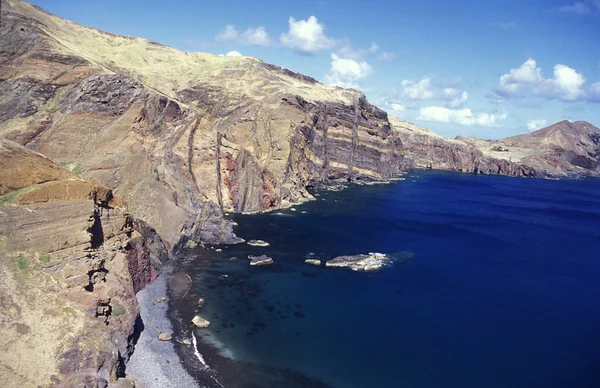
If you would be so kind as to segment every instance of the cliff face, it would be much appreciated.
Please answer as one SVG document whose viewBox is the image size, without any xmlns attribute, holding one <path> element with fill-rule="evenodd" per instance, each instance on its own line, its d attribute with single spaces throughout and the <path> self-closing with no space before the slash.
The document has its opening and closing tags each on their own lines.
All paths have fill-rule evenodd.
<svg viewBox="0 0 600 388">
<path fill-rule="evenodd" d="M 410 168 L 429 168 L 433 169 L 514 176 L 541 177 L 567 177 L 574 178 L 590 176 L 600 176 L 600 130 L 589 123 L 563 121 L 531 133 L 498 140 L 484 140 L 468 137 L 458 137 L 454 139 L 448 139 L 400 119 L 392 118 L 393 132 L 403 141 L 405 158 L 404 166 Z"/>
<path fill-rule="evenodd" d="M 101 386 L 116 380 L 120 366 L 130 355 L 135 322 L 139 314 L 135 291 L 150 282 L 166 253 L 162 240 L 142 222 L 133 219 L 108 187 L 81 180 L 44 158 L 9 141 L 0 138 L 0 148 L 12 150 L 13 163 L 0 171 L 0 180 L 20 174 L 37 178 L 29 185 L 0 197 L 0 256 L 0 328 L 3 338 L 0 348 L 0 378 L 6 387 L 47 386 L 52 383 L 62 386 Z M 45 173 L 35 175 L 40 164 Z"/>
<path fill-rule="evenodd" d="M 184 53 L 145 39 L 121 37 L 78 25 L 49 14 L 27 3 L 7 0 L 3 5 L 2 39 L 0 47 L 2 101 L 0 105 L 0 135 L 38 152 L 80 174 L 83 178 L 106 185 L 127 202 L 131 213 L 154 227 L 171 247 L 188 239 L 212 242 L 235 242 L 231 227 L 221 216 L 222 211 L 253 212 L 284 206 L 310 199 L 306 185 L 332 178 L 383 179 L 399 172 L 402 159 L 400 141 L 393 133 L 386 113 L 368 103 L 360 92 L 323 86 L 312 79 L 249 57 L 234 58 L 198 53 Z"/>
</svg>

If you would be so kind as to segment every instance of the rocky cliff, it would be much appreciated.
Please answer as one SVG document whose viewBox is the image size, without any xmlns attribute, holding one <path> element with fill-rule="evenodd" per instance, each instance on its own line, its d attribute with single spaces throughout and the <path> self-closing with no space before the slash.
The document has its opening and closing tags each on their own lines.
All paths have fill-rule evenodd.
<svg viewBox="0 0 600 388">
<path fill-rule="evenodd" d="M 264 211 L 312 199 L 306 188 L 333 180 L 385 181 L 407 168 L 427 168 L 491 174 L 527 176 L 599 176 L 599 130 L 590 124 L 562 122 L 535 133 L 496 141 L 462 138 L 450 140 L 396 118 L 369 103 L 361 92 L 322 85 L 313 79 L 249 57 L 220 57 L 199 53 L 184 53 L 149 40 L 115 35 L 69 22 L 21 0 L 2 0 L 0 31 L 0 303 L 0 328 L 4 337 L 0 349 L 0 380 L 11 386 L 101 386 L 114 382 L 129 354 L 138 310 L 134 294 L 154 278 L 167 250 L 175 250 L 188 241 L 215 243 L 240 242 L 222 213 Z"/>
<path fill-rule="evenodd" d="M 498 140 L 485 140 L 469 137 L 458 137 L 454 139 L 448 139 L 411 123 L 391 117 L 394 133 L 403 141 L 404 166 L 408 168 L 420 168 L 515 176 L 556 178 L 565 177 L 572 178 L 600 176 L 600 130 L 590 123 L 578 121 L 574 123 L 563 121 L 531 133 Z"/>
<path fill-rule="evenodd" d="M 12 163 L 0 169 L 0 182 L 28 182 L 0 198 L 0 258 L 0 329 L 3 339 L 0 345 L 0 379 L 5 387 L 42 386 L 103 386 L 116 380 L 132 349 L 134 329 L 139 313 L 135 292 L 154 278 L 166 251 L 159 237 L 141 221 L 132 218 L 121 201 L 114 197 L 108 187 L 82 180 L 42 156 L 1 138 L 0 147 L 4 155 L 8 154 Z"/>
<path fill-rule="evenodd" d="M 236 242 L 231 227 L 221 216 L 222 211 L 252 212 L 287 206 L 310 199 L 306 186 L 334 178 L 383 180 L 399 172 L 402 160 L 400 140 L 393 133 L 386 113 L 369 103 L 361 92 L 322 85 L 311 78 L 247 57 L 220 57 L 199 53 L 184 53 L 148 40 L 113 35 L 61 19 L 25 2 L 3 1 L 0 49 L 0 89 L 4 98 L 0 102 L 0 136 L 43 154 L 86 179 L 106 185 L 129 204 L 130 213 L 154 227 L 171 247 L 188 240 L 212 242 Z"/>
</svg>

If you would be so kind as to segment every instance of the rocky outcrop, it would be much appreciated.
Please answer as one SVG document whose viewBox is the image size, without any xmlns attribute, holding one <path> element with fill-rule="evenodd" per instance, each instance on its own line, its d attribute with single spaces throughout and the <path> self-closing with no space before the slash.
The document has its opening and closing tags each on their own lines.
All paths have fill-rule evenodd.
<svg viewBox="0 0 600 388">
<path fill-rule="evenodd" d="M 308 258 L 303 261 L 307 264 L 310 264 L 316 266 L 320 266 L 321 264 L 321 260 L 319 259 L 314 259 Z"/>
<path fill-rule="evenodd" d="M 374 271 L 391 264 L 393 257 L 379 253 L 370 253 L 368 254 L 363 254 L 348 256 L 340 256 L 330 260 L 325 263 L 326 267 L 346 267 L 356 271 Z"/>
<path fill-rule="evenodd" d="M 563 121 L 532 133 L 499 140 L 484 140 L 467 137 L 458 137 L 454 139 L 447 139 L 428 130 L 399 119 L 392 118 L 393 130 L 404 143 L 404 167 L 409 168 L 420 168 L 515 176 L 536 177 L 569 177 L 574 178 L 590 176 L 600 176 L 600 130 L 589 123 Z"/>
<path fill-rule="evenodd" d="M 265 255 L 255 256 L 250 255 L 248 258 L 250 261 L 250 265 L 253 266 L 257 266 L 273 264 L 273 262 L 274 262 L 272 258 Z"/>
<path fill-rule="evenodd" d="M 187 242 L 238 242 L 229 222 L 223 220 L 223 211 L 253 212 L 288 206 L 311 199 L 307 186 L 339 179 L 384 180 L 398 173 L 402 163 L 401 142 L 393 133 L 386 113 L 370 104 L 361 92 L 325 86 L 308 77 L 247 57 L 220 57 L 199 53 L 185 53 L 142 39 L 117 36 L 72 23 L 19 0 L 3 2 L 0 49 L 2 101 L 0 105 L 0 136 L 42 154 L 89 181 L 106 185 L 128 204 L 128 209 L 136 219 L 142 219 L 159 233 L 170 248 L 182 246 Z"/>
<path fill-rule="evenodd" d="M 204 319 L 197 315 L 193 317 L 192 322 L 196 327 L 201 328 L 207 328 L 210 326 L 210 322 L 208 320 Z"/>
<path fill-rule="evenodd" d="M 62 386 L 102 386 L 115 382 L 122 373 L 122 367 L 132 350 L 135 323 L 139 313 L 135 292 L 150 281 L 166 252 L 159 237 L 142 222 L 135 220 L 108 187 L 75 178 L 51 164 L 53 173 L 36 182 L 40 183 L 7 193 L 1 198 L 4 206 L 0 207 L 0 299 L 0 329 L 4 336 L 0 349 L 0 378 L 5 386 L 47 386 L 51 384 Z M 21 150 L 3 173 L 13 177 L 21 167 L 40 163 L 42 170 L 49 164 L 38 155 L 2 139 L 2 147 Z"/>
<path fill-rule="evenodd" d="M 267 242 L 263 240 L 250 240 L 246 243 L 251 246 L 262 247 L 267 247 L 271 245 Z"/>
</svg>

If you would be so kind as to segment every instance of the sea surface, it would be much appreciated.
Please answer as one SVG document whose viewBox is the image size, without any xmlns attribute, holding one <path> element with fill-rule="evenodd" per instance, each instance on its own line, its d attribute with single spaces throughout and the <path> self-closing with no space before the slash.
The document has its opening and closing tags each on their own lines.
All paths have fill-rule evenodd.
<svg viewBox="0 0 600 388">
<path fill-rule="evenodd" d="M 176 305 L 176 314 L 185 325 L 196 312 L 195 303 L 201 296 L 207 303 L 199 314 L 211 322 L 209 329 L 194 329 L 199 351 L 217 380 L 216 387 L 341 387 L 345 388 L 526 387 L 531 388 L 600 387 L 600 180 L 542 180 L 446 173 L 424 172 L 405 175 L 405 180 L 386 185 L 352 186 L 343 191 L 318 191 L 316 200 L 285 210 L 255 215 L 235 215 L 237 235 L 246 239 L 264 239 L 272 245 L 265 248 L 240 245 L 214 246 L 223 250 L 189 250 L 179 268 L 192 278 L 192 288 Z M 303 262 L 309 256 L 328 260 L 337 256 L 372 252 L 389 253 L 409 251 L 414 256 L 374 273 L 355 272 L 347 268 L 314 267 Z M 270 255 L 276 264 L 250 268 L 247 255 Z M 197 377 L 205 373 L 194 358 L 190 355 L 186 364 Z"/>
</svg>

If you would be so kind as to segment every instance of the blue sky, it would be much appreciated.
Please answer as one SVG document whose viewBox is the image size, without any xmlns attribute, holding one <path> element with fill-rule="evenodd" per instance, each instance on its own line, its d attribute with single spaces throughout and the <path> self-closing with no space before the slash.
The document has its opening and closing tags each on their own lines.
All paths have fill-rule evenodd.
<svg viewBox="0 0 600 388">
<path fill-rule="evenodd" d="M 83 24 L 119 34 L 149 38 L 182 50 L 234 55 L 241 53 L 309 75 L 323 82 L 362 90 L 370 101 L 392 114 L 447 136 L 466 135 L 487 138 L 497 138 L 526 132 L 562 120 L 586 120 L 600 127 L 600 0 L 476 0 L 457 2 L 439 0 L 373 1 L 333 1 L 329 0 L 277 1 L 206 0 L 202 1 L 107 0 L 90 2 L 70 0 L 35 0 L 34 3 L 60 16 Z"/>
</svg>

